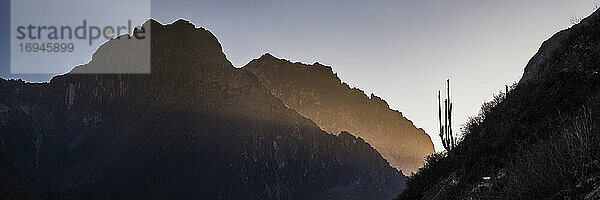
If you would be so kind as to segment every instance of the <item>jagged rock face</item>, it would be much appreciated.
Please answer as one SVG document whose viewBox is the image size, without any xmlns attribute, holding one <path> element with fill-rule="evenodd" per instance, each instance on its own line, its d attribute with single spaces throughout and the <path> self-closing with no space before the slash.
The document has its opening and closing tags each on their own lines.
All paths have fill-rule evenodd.
<svg viewBox="0 0 600 200">
<path fill-rule="evenodd" d="M 279 98 L 289 107 L 295 110 L 302 115 L 312 120 L 321 128 L 332 134 L 336 134 L 343 130 L 348 131 L 364 139 L 382 154 L 392 166 L 402 170 L 407 175 L 418 170 L 422 165 L 426 156 L 435 152 L 429 136 L 421 129 L 416 128 L 411 121 L 402 116 L 400 112 L 390 109 L 387 103 L 380 98 L 372 94 L 370 98 L 365 95 L 363 91 L 355 88 L 350 88 L 346 83 L 342 83 L 330 67 L 319 64 L 309 65 L 298 63 L 292 63 L 286 60 L 276 58 L 269 54 L 265 54 L 260 58 L 252 61 L 243 68 L 251 72 L 259 78 L 262 84 L 270 90 L 272 94 Z"/>
<path fill-rule="evenodd" d="M 208 31 L 183 21 L 164 26 L 149 20 L 143 27 L 151 26 L 152 40 L 152 73 L 134 75 L 112 74 L 70 74 L 54 77 L 49 83 L 35 84 L 12 80 L 0 80 L 0 137 L 27 177 L 46 191 L 45 197 L 61 199 L 104 199 L 108 198 L 127 199 L 390 199 L 404 188 L 405 177 L 391 166 L 366 142 L 347 133 L 334 136 L 323 131 L 311 121 L 286 106 L 261 85 L 256 77 L 246 70 L 234 68 L 226 58 L 216 38 Z M 78 72 L 105 67 L 118 68 L 120 64 L 114 61 L 128 59 L 135 65 L 136 56 L 128 56 L 126 52 L 136 50 L 127 44 L 114 40 L 104 45 L 95 53 L 91 62 L 72 70 Z"/>
</svg>

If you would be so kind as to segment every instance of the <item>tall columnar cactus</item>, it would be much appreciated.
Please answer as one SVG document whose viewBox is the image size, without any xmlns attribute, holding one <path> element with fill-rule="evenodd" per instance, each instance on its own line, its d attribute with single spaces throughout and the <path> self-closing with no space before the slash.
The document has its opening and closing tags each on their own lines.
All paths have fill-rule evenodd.
<svg viewBox="0 0 600 200">
<path fill-rule="evenodd" d="M 442 112 L 441 95 L 441 91 L 438 90 L 438 101 L 439 115 L 440 137 L 442 141 L 443 146 L 447 151 L 451 151 L 454 147 L 455 143 L 454 137 L 452 131 L 452 103 L 450 99 L 450 83 L 448 78 L 447 83 L 447 96 L 444 100 L 444 122 L 442 125 Z"/>
</svg>

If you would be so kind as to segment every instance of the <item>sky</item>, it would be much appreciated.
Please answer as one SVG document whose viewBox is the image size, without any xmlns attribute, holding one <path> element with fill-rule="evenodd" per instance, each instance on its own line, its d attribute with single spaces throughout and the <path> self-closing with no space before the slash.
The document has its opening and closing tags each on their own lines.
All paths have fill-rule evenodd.
<svg viewBox="0 0 600 200">
<path fill-rule="evenodd" d="M 471 117 L 477 114 L 482 104 L 504 89 L 504 85 L 510 85 L 519 80 L 528 61 L 544 41 L 560 30 L 570 27 L 572 16 L 585 17 L 594 11 L 598 0 L 502 0 L 398 1 L 315 0 L 295 1 L 273 0 L 151 0 L 151 16 L 163 23 L 169 23 L 181 18 L 187 19 L 196 25 L 210 30 L 219 40 L 227 57 L 236 67 L 240 67 L 268 52 L 277 57 L 311 64 L 317 62 L 331 66 L 342 80 L 352 86 L 381 97 L 387 101 L 392 109 L 399 110 L 418 127 L 424 129 L 431 137 L 437 151 L 443 150 L 438 134 L 437 103 L 437 91 L 445 88 L 445 80 L 451 78 L 451 95 L 454 103 L 453 124 L 455 131 Z M 48 81 L 54 74 L 10 74 L 10 12 L 8 0 L 0 0 L 0 7 L 6 11 L 0 14 L 0 27 L 0 78 L 20 78 L 33 82 Z"/>
</svg>

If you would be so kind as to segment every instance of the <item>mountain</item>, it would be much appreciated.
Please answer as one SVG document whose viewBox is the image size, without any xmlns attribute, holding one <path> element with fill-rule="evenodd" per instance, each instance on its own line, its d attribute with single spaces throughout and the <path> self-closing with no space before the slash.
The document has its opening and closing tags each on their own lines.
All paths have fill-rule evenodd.
<svg viewBox="0 0 600 200">
<path fill-rule="evenodd" d="M 600 68 L 600 10 L 568 29 L 558 33 L 545 42 L 527 65 L 522 79 L 507 92 L 497 95 L 493 101 L 484 104 L 479 115 L 466 124 L 462 140 L 454 149 L 449 152 L 432 156 L 421 170 L 409 178 L 406 189 L 397 199 L 600 199 L 600 136 L 598 132 L 600 128 Z"/>
<path fill-rule="evenodd" d="M 282 100 L 288 107 L 293 109 L 303 116 L 312 120 L 322 129 L 332 134 L 336 134 L 345 130 L 363 138 L 377 150 L 395 167 L 402 170 L 406 175 L 415 172 L 422 166 L 425 157 L 435 152 L 430 137 L 421 129 L 415 127 L 412 122 L 403 116 L 400 112 L 390 109 L 388 104 L 382 99 L 372 94 L 368 98 L 361 89 L 351 88 L 346 84 L 342 82 L 337 75 L 333 73 L 332 68 L 318 63 L 311 65 L 296 63 L 276 58 L 270 54 L 266 54 L 261 57 L 250 62 L 242 68 L 251 72 L 259 78 L 262 85 L 270 90 L 272 94 Z"/>
<path fill-rule="evenodd" d="M 151 74 L 90 74 L 86 72 L 106 72 L 126 68 L 139 68 L 146 64 L 140 44 L 128 40 L 114 39 L 101 46 L 88 64 L 78 66 L 70 73 L 54 77 L 49 83 L 28 83 L 18 80 L 0 80 L 0 137 L 26 178 L 43 191 L 42 196 L 47 199 L 390 199 L 403 189 L 405 178 L 401 172 L 391 167 L 381 155 L 362 139 L 345 132 L 335 135 L 323 131 L 313 122 L 289 108 L 261 84 L 256 76 L 246 70 L 234 68 L 226 58 L 218 41 L 209 31 L 182 20 L 166 25 L 150 20 L 135 33 L 151 30 Z"/>
</svg>

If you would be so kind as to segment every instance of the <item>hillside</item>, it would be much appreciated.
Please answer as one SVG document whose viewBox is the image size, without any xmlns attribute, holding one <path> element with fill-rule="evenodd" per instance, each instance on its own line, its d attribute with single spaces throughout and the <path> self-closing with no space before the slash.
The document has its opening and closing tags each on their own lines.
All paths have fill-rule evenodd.
<svg viewBox="0 0 600 200">
<path fill-rule="evenodd" d="M 311 65 L 296 63 L 276 58 L 268 53 L 259 58 L 252 61 L 243 68 L 251 72 L 259 78 L 262 85 L 269 89 L 273 95 L 279 98 L 289 107 L 295 110 L 300 114 L 312 120 L 322 129 L 332 134 L 337 134 L 341 131 L 348 131 L 364 139 L 376 149 L 389 161 L 391 165 L 401 170 L 408 175 L 422 166 L 425 157 L 435 152 L 433 145 L 428 135 L 421 129 L 415 127 L 412 122 L 403 116 L 400 112 L 390 109 L 388 104 L 382 99 L 372 94 L 369 98 L 362 90 L 350 87 L 341 81 L 337 75 L 333 73 L 332 68 L 318 63 Z"/>
<path fill-rule="evenodd" d="M 492 101 L 484 105 L 480 114 L 466 124 L 462 142 L 452 151 L 431 157 L 425 167 L 409 179 L 406 189 L 397 199 L 590 199 L 600 199 L 600 136 L 598 135 L 600 115 L 600 47 L 600 10 L 596 12 L 578 24 L 558 33 L 543 44 L 538 52 L 527 65 L 522 79 L 507 94 L 501 93 Z"/>
<path fill-rule="evenodd" d="M 391 199 L 404 188 L 405 176 L 391 166 L 379 153 L 363 140 L 345 132 L 336 136 L 323 131 L 313 122 L 289 108 L 260 84 L 258 78 L 246 70 L 234 68 L 226 58 L 218 41 L 209 31 L 182 20 L 166 25 L 150 20 L 143 25 L 145 30 L 151 27 L 151 74 L 77 74 L 81 72 L 113 70 L 128 67 L 139 67 L 143 64 L 136 45 L 126 40 L 111 40 L 100 47 L 94 55 L 90 63 L 77 67 L 70 73 L 54 77 L 49 83 L 32 84 L 17 80 L 0 80 L 0 136 L 25 177 L 44 190 L 43 197 L 50 199 Z"/>
</svg>

